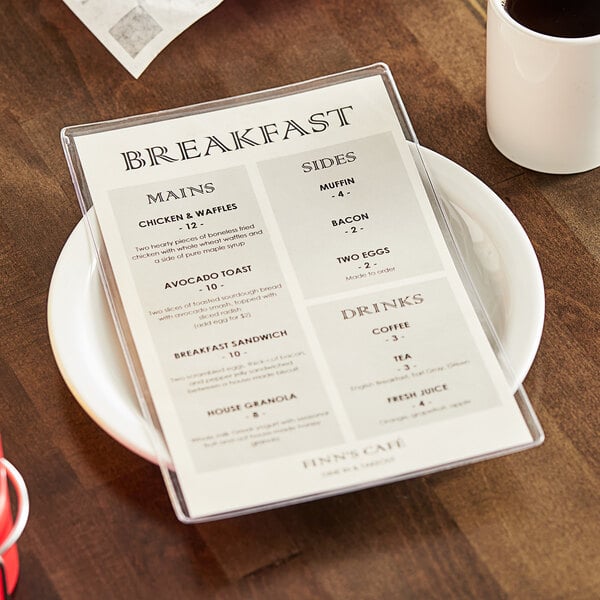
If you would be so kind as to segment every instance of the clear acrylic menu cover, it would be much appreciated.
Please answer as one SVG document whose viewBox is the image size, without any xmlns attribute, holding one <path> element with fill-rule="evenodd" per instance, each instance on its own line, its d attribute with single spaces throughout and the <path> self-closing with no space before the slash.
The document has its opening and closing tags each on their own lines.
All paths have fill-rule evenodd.
<svg viewBox="0 0 600 600">
<path fill-rule="evenodd" d="M 64 128 L 61 137 L 78 197 L 97 253 L 100 272 L 144 416 L 152 433 L 165 482 L 179 520 L 198 522 L 299 502 L 417 476 L 541 444 L 544 436 L 521 386 L 514 393 L 510 370 L 490 321 L 474 291 L 421 156 L 417 141 L 387 65 L 378 64 L 301 83 L 228 99 L 112 121 Z"/>
</svg>

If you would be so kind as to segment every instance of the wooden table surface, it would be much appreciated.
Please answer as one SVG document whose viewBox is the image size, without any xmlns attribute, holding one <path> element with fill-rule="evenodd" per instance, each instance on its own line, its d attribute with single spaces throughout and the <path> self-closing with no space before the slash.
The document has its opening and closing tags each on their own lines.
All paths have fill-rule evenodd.
<svg viewBox="0 0 600 600">
<path fill-rule="evenodd" d="M 19 544 L 22 569 L 16 600 L 188 598 L 245 599 L 405 599 L 452 598 L 593 599 L 600 595 L 599 383 L 600 329 L 600 169 L 575 176 L 549 176 L 530 172 L 508 161 L 493 148 L 486 134 L 484 105 L 485 11 L 484 0 L 226 0 L 167 47 L 138 80 L 132 78 L 60 0 L 3 0 L 0 6 L 0 430 L 7 456 L 22 472 L 31 494 L 31 517 Z M 545 281 L 546 317 L 541 346 L 524 385 L 548 437 L 540 448 L 447 472 L 315 502 L 191 527 L 175 520 L 158 468 L 119 445 L 88 417 L 66 387 L 53 358 L 46 325 L 48 286 L 58 254 L 81 216 L 58 137 L 61 127 L 201 102 L 294 82 L 379 61 L 391 67 L 421 143 L 466 167 L 496 192 L 522 223 L 538 255 Z"/>
</svg>

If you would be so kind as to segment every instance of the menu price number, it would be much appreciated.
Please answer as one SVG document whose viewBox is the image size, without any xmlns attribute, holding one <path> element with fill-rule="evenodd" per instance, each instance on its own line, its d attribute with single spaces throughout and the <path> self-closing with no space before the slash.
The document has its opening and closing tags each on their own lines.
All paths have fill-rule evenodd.
<svg viewBox="0 0 600 600">
<path fill-rule="evenodd" d="M 179 227 L 179 231 L 184 229 L 189 230 L 193 230 L 198 229 L 199 226 L 203 226 L 205 224 L 203 223 L 199 223 L 196 221 L 189 221 L 185 223 L 183 227 Z"/>
<path fill-rule="evenodd" d="M 359 232 L 360 231 L 364 231 L 364 228 L 362 227 L 353 226 L 343 232 L 346 234 L 355 234 Z"/>
<path fill-rule="evenodd" d="M 340 190 L 338 193 L 331 196 L 333 198 L 349 196 L 351 192 L 347 191 L 343 192 L 345 191 Z"/>
</svg>

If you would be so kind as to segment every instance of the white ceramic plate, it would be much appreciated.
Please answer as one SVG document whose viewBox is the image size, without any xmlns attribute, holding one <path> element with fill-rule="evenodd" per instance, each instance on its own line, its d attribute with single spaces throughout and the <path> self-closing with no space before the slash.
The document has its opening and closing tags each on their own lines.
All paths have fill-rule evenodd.
<svg viewBox="0 0 600 600">
<path fill-rule="evenodd" d="M 422 147 L 422 152 L 439 194 L 451 203 L 449 213 L 455 233 L 475 285 L 497 331 L 513 370 L 515 387 L 522 382 L 532 363 L 540 341 L 544 316 L 544 292 L 540 268 L 530 241 L 518 221 L 500 199 L 484 184 L 470 173 L 448 159 Z M 156 462 L 156 455 L 136 398 L 105 297 L 95 259 L 89 247 L 85 223 L 81 220 L 68 239 L 57 262 L 50 286 L 48 305 L 48 323 L 52 348 L 61 373 L 75 398 L 94 421 L 117 441 L 144 458 Z"/>
</svg>

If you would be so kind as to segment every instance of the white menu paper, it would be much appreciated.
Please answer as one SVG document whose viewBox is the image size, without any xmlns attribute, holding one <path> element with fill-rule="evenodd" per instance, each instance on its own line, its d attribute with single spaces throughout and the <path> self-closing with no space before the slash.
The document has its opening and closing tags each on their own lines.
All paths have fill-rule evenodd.
<svg viewBox="0 0 600 600">
<path fill-rule="evenodd" d="M 358 488 L 442 468 L 532 445 L 537 440 L 513 395 L 458 274 L 401 126 L 386 72 L 377 67 L 350 77 L 187 111 L 64 134 L 66 149 L 72 139 L 80 170 L 76 183 L 93 205 L 110 271 L 143 372 L 146 396 L 165 439 L 171 462 L 163 467 L 174 484 L 180 519 L 201 520 Z"/>
<path fill-rule="evenodd" d="M 62 0 L 82 22 L 125 68 L 133 77 L 138 78 L 159 53 L 172 41 L 186 29 L 221 3 L 222 0 L 143 0 Z"/>
</svg>

